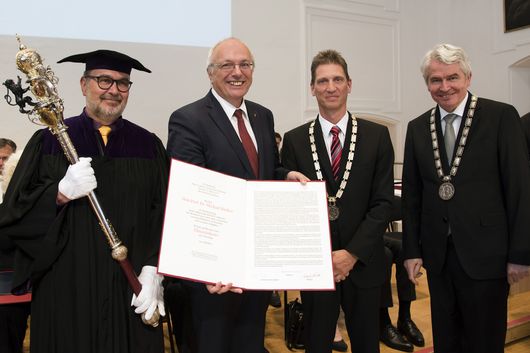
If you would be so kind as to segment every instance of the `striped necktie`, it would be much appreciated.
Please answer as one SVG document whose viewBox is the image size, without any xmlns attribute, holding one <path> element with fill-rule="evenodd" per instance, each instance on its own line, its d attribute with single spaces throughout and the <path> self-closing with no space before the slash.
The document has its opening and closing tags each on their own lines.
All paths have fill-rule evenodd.
<svg viewBox="0 0 530 353">
<path fill-rule="evenodd" d="M 342 148 L 339 137 L 340 128 L 334 125 L 331 130 L 332 137 L 332 141 L 330 150 L 331 154 L 331 162 L 332 172 L 335 179 L 337 179 L 339 174 L 341 154 L 342 152 Z"/>
</svg>

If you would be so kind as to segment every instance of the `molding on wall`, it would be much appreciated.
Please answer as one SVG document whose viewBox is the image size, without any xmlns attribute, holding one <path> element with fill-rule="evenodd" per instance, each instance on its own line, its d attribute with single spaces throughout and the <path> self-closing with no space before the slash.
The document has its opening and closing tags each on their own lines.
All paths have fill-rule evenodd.
<svg viewBox="0 0 530 353">
<path fill-rule="evenodd" d="M 315 116 L 318 110 L 316 102 L 310 91 L 310 67 L 312 58 L 318 51 L 331 48 L 335 49 L 342 53 L 348 63 L 349 73 L 352 79 L 352 92 L 348 99 L 348 108 L 353 111 L 364 111 L 376 114 L 380 114 L 384 112 L 400 112 L 401 106 L 400 57 L 399 53 L 400 43 L 400 33 L 399 18 L 394 14 L 384 13 L 383 6 L 379 10 L 381 15 L 357 13 L 357 10 L 350 8 L 325 8 L 324 4 L 337 3 L 329 1 L 319 2 L 318 7 L 308 1 L 304 4 L 305 26 L 305 48 L 302 48 L 304 60 L 302 67 L 304 80 L 303 102 L 304 120 L 309 120 Z M 382 4 L 390 1 L 378 1 Z"/>
<path fill-rule="evenodd" d="M 400 0 L 304 0 L 307 5 L 316 8 L 323 8 L 327 9 L 340 8 L 340 9 L 351 8 L 357 9 L 357 12 L 364 10 L 374 10 L 378 11 L 382 10 L 390 12 L 400 12 Z"/>
<path fill-rule="evenodd" d="M 492 34 L 493 42 L 493 50 L 492 54 L 499 54 L 511 51 L 516 51 L 520 46 L 530 45 L 530 28 L 527 28 L 505 33 L 504 30 L 504 10 L 502 1 L 499 1 L 493 5 L 492 14 L 492 21 L 494 25 L 490 27 L 493 32 Z"/>
</svg>

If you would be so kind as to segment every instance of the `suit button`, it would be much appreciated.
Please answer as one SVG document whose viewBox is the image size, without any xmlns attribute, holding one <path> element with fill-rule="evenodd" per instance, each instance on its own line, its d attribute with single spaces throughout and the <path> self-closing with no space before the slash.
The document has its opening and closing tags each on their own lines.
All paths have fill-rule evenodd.
<svg viewBox="0 0 530 353">
<path fill-rule="evenodd" d="M 442 219 L 444 223 L 447 223 L 448 222 L 448 218 L 447 217 L 443 217 L 443 219 Z"/>
</svg>

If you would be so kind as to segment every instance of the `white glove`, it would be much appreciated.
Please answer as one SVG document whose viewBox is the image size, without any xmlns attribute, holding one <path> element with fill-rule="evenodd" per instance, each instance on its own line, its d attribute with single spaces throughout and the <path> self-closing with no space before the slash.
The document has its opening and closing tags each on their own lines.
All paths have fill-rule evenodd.
<svg viewBox="0 0 530 353">
<path fill-rule="evenodd" d="M 58 185 L 58 191 L 70 200 L 74 200 L 87 195 L 98 186 L 94 173 L 94 171 L 91 166 L 91 158 L 81 157 L 77 163 L 69 166 L 65 175 Z"/>
<path fill-rule="evenodd" d="M 157 273 L 157 268 L 153 266 L 144 266 L 138 278 L 139 282 L 142 284 L 142 288 L 137 298 L 134 293 L 132 299 L 131 306 L 136 306 L 135 313 L 140 314 L 145 313 L 144 320 L 150 320 L 157 307 L 161 316 L 165 316 L 165 309 L 163 295 L 163 285 L 162 287 L 163 276 Z"/>
</svg>

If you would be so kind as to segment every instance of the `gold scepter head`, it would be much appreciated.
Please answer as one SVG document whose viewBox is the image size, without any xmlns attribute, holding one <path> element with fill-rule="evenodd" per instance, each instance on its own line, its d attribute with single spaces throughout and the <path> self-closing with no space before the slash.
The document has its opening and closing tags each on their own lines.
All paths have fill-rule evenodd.
<svg viewBox="0 0 530 353">
<path fill-rule="evenodd" d="M 27 114 L 32 122 L 39 123 L 45 125 L 55 134 L 60 130 L 64 129 L 63 118 L 63 101 L 59 98 L 56 86 L 58 79 L 50 68 L 44 66 L 41 56 L 34 49 L 30 49 L 21 43 L 20 37 L 17 34 L 17 40 L 19 43 L 19 50 L 16 55 L 16 64 L 18 69 L 26 75 L 31 91 L 37 102 L 33 102 L 31 98 L 22 96 L 28 90 L 22 88 L 19 80 L 18 87 L 12 80 L 8 80 L 3 84 L 15 95 L 16 105 L 20 106 L 20 111 Z M 33 106 L 32 110 L 28 111 L 24 109 L 25 104 Z"/>
</svg>

